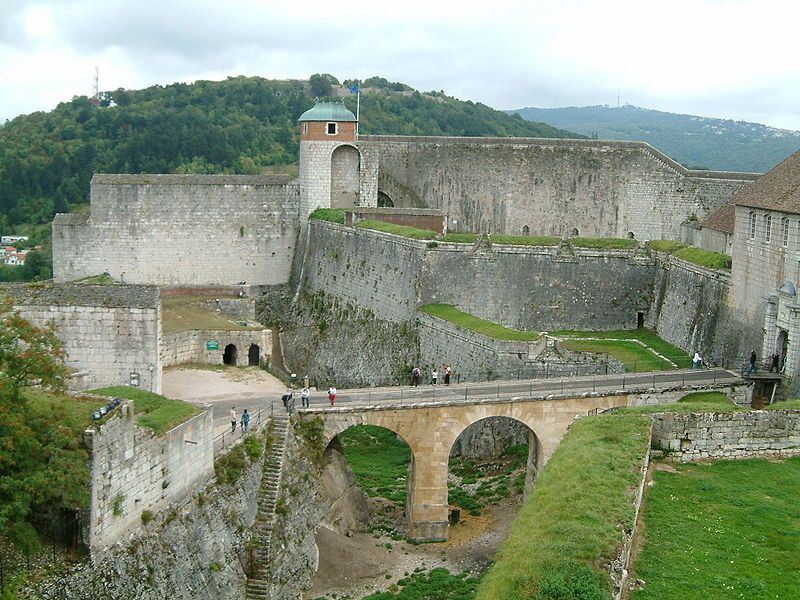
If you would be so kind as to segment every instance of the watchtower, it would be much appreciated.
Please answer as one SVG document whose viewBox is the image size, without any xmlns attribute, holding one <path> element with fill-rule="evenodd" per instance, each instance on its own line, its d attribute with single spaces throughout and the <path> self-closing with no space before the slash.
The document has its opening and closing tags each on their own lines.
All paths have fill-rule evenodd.
<svg viewBox="0 0 800 600">
<path fill-rule="evenodd" d="M 353 207 L 358 203 L 359 185 L 360 154 L 355 145 L 357 120 L 351 111 L 347 109 L 342 101 L 326 99 L 317 101 L 314 107 L 302 114 L 299 119 L 300 129 L 299 171 L 300 191 L 300 217 L 305 218 L 314 210 L 321 207 L 342 208 Z"/>
</svg>

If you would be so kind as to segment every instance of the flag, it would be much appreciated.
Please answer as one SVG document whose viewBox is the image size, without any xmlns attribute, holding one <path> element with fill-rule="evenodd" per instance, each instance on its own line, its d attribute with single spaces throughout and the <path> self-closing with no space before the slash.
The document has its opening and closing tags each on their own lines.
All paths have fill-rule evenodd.
<svg viewBox="0 0 800 600">
<path fill-rule="evenodd" d="M 356 94 L 360 92 L 360 88 L 359 83 L 356 83 L 351 86 L 350 86 L 349 90 L 351 94 Z"/>
</svg>

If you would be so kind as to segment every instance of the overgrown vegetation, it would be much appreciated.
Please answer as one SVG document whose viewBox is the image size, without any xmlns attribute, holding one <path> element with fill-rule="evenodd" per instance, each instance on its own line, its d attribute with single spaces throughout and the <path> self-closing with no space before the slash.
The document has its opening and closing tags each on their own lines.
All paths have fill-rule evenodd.
<svg viewBox="0 0 800 600">
<path fill-rule="evenodd" d="M 524 505 L 496 562 L 484 578 L 476 596 L 480 600 L 495 600 L 499 598 L 549 600 L 610 599 L 610 588 L 606 567 L 615 556 L 622 539 L 622 530 L 632 530 L 634 515 L 633 493 L 640 479 L 644 456 L 648 451 L 649 420 L 643 416 L 602 415 L 580 419 L 574 423 L 541 474 L 537 483 Z"/>
<path fill-rule="evenodd" d="M 323 220 L 341 224 L 345 224 L 345 210 L 340 208 L 317 208 L 309 215 L 309 219 Z"/>
<path fill-rule="evenodd" d="M 137 425 L 151 429 L 158 435 L 162 434 L 201 412 L 199 407 L 181 400 L 170 399 L 158 394 L 136 388 L 124 386 L 112 386 L 90 390 L 90 393 L 104 396 L 125 398 L 133 400 Z"/>
<path fill-rule="evenodd" d="M 437 233 L 431 230 L 418 229 L 414 227 L 394 224 L 382 221 L 374 220 L 366 220 L 358 222 L 356 227 L 360 228 L 373 230 L 418 240 L 431 240 L 437 237 Z"/>
<path fill-rule="evenodd" d="M 243 473 L 250 463 L 244 444 L 240 444 L 233 447 L 226 453 L 215 460 L 214 467 L 217 482 L 221 484 L 232 484 L 237 482 L 241 477 Z"/>
<path fill-rule="evenodd" d="M 310 457 L 315 464 L 319 464 L 324 452 L 325 448 L 323 444 L 324 440 L 324 423 L 320 417 L 309 418 L 305 417 L 298 417 L 293 421 L 294 431 L 302 437 L 311 454 Z"/>
<path fill-rule="evenodd" d="M 511 341 L 534 341 L 540 339 L 540 334 L 536 332 L 511 329 L 464 312 L 449 304 L 428 304 L 418 307 L 419 311 L 448 321 L 458 326 L 495 339 Z"/>
<path fill-rule="evenodd" d="M 474 516 L 480 515 L 484 507 L 497 503 L 513 494 L 520 494 L 524 492 L 527 461 L 529 448 L 526 443 L 509 447 L 499 458 L 478 460 L 459 457 L 449 459 L 448 504 L 461 507 Z"/>
<path fill-rule="evenodd" d="M 370 497 L 380 497 L 385 498 L 401 506 L 405 506 L 406 496 L 406 486 L 408 465 L 411 460 L 411 450 L 407 443 L 392 431 L 381 427 L 369 425 L 358 425 L 348 429 L 338 436 L 343 452 L 356 476 L 359 487 Z"/>
<path fill-rule="evenodd" d="M 751 409 L 747 407 L 742 407 L 734 403 L 724 394 L 720 392 L 697 392 L 686 395 L 675 403 L 662 404 L 638 407 L 625 407 L 614 410 L 621 414 L 633 414 L 670 412 L 679 413 L 700 413 L 704 412 L 713 413 L 744 411 Z"/>
<path fill-rule="evenodd" d="M 391 585 L 388 591 L 372 594 L 362 600 L 471 600 L 480 581 L 480 578 L 471 576 L 466 572 L 459 574 L 453 574 L 443 568 L 436 568 L 429 571 L 419 570 Z"/>
<path fill-rule="evenodd" d="M 232 320 L 214 306 L 214 302 L 212 298 L 197 296 L 173 296 L 162 298 L 162 334 L 168 334 L 186 331 L 203 330 L 238 331 L 263 329 L 263 327 L 251 327 Z"/>
<path fill-rule="evenodd" d="M 655 485 L 648 488 L 643 512 L 646 543 L 634 565 L 632 577 L 644 579 L 645 587 L 630 594 L 633 600 L 683 600 L 739 597 L 756 599 L 800 597 L 797 550 L 800 533 L 797 506 L 797 491 L 800 487 L 800 457 L 784 461 L 744 460 L 672 465 L 669 470 L 656 469 L 653 475 Z"/>
<path fill-rule="evenodd" d="M 522 236 L 502 234 L 495 234 L 488 237 L 492 243 L 500 244 L 532 246 L 557 246 L 560 242 L 560 238 L 551 236 Z M 474 243 L 482 235 L 475 233 L 460 233 L 448 233 L 440 237 L 439 241 L 445 242 L 462 243 Z"/>
<path fill-rule="evenodd" d="M 708 250 L 693 246 L 689 246 L 683 243 L 672 240 L 652 240 L 648 242 L 648 246 L 656 251 L 669 253 L 678 258 L 707 268 L 714 269 L 731 270 L 732 259 L 729 255 Z"/>
<path fill-rule="evenodd" d="M 690 246 L 685 248 L 676 250 L 673 254 L 676 257 L 698 265 L 713 269 L 718 269 L 731 270 L 731 257 L 725 254 Z"/>
<path fill-rule="evenodd" d="M 583 248 L 606 249 L 631 249 L 636 247 L 638 243 L 637 240 L 630 238 L 596 238 L 574 237 L 569 240 L 574 247 Z"/>
</svg>

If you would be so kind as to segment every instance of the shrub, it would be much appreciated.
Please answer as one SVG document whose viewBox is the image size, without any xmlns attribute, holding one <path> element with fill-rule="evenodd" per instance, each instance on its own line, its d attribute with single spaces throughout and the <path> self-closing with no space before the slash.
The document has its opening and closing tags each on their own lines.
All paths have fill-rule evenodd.
<svg viewBox="0 0 800 600">
<path fill-rule="evenodd" d="M 124 516 L 124 507 L 125 495 L 120 493 L 115 498 L 113 504 L 112 512 L 114 516 L 119 517 Z"/>
<path fill-rule="evenodd" d="M 256 435 L 249 435 L 244 438 L 243 443 L 244 449 L 248 457 L 252 461 L 256 461 L 262 454 L 262 444 Z"/>
<path fill-rule="evenodd" d="M 146 526 L 148 524 L 153 520 L 154 516 L 152 512 L 148 510 L 146 510 L 141 513 L 141 519 L 142 523 Z"/>
</svg>

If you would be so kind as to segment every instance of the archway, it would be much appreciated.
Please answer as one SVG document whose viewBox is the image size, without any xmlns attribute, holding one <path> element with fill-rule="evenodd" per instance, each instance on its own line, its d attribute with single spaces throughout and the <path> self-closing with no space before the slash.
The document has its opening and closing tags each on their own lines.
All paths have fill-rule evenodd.
<svg viewBox="0 0 800 600">
<path fill-rule="evenodd" d="M 383 208 L 390 208 L 394 207 L 394 203 L 390 196 L 383 191 L 378 190 L 377 206 Z"/>
<path fill-rule="evenodd" d="M 237 353 L 238 355 L 237 347 L 233 344 L 227 344 L 224 350 L 223 357 L 223 364 L 228 365 L 237 366 Z"/>
<path fill-rule="evenodd" d="M 331 157 L 331 208 L 353 208 L 357 203 L 360 185 L 359 178 L 360 156 L 356 148 L 350 145 L 342 145 L 333 150 Z"/>
<path fill-rule="evenodd" d="M 524 236 L 528 236 L 530 231 L 528 225 L 524 225 L 522 229 L 522 233 Z"/>
<path fill-rule="evenodd" d="M 248 351 L 248 366 L 260 366 L 260 347 L 255 344 L 251 344 Z"/>
<path fill-rule="evenodd" d="M 779 360 L 778 371 L 782 372 L 784 368 L 789 346 L 789 339 L 788 332 L 783 329 L 779 329 L 776 346 L 776 350 L 779 354 Z"/>
<path fill-rule="evenodd" d="M 495 506 L 504 506 L 503 512 L 508 513 L 507 507 L 519 507 L 523 496 L 531 487 L 538 471 L 541 454 L 541 445 L 535 433 L 524 423 L 512 417 L 484 417 L 467 426 L 459 435 L 451 447 L 448 476 L 448 500 L 451 526 L 470 516 L 476 517 L 487 511 L 493 511 Z"/>
<path fill-rule="evenodd" d="M 413 476 L 413 451 L 405 440 L 394 431 L 377 425 L 354 425 L 337 434 L 328 445 L 323 453 L 322 468 L 323 487 L 332 501 L 331 513 L 326 522 L 337 524 L 338 533 L 347 534 L 353 530 L 367 528 L 402 536 L 408 535 L 408 513 L 407 504 L 410 493 L 410 483 Z"/>
</svg>

